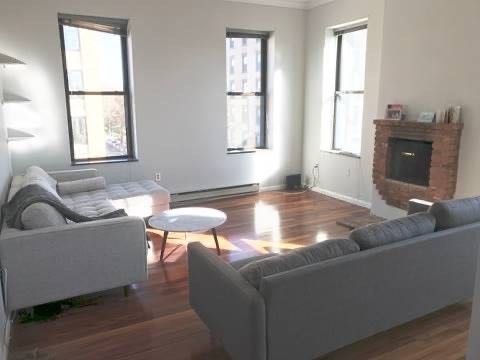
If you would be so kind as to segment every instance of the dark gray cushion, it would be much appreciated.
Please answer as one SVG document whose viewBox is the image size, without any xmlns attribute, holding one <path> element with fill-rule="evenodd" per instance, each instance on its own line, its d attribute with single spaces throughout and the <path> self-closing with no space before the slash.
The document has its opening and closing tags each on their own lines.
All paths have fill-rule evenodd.
<svg viewBox="0 0 480 360">
<path fill-rule="evenodd" d="M 435 232 L 435 217 L 428 213 L 424 212 L 397 219 L 369 225 L 360 228 L 355 230 L 350 233 L 350 239 L 354 240 L 359 245 L 361 250 L 365 250 L 392 243 Z"/>
<path fill-rule="evenodd" d="M 269 254 L 265 254 L 251 257 L 231 262 L 230 264 L 234 269 L 238 270 L 243 267 L 250 263 L 257 261 L 274 256 L 278 256 L 277 255 L 272 253 L 267 253 Z"/>
<path fill-rule="evenodd" d="M 340 239 L 338 240 L 330 240 L 317 244 L 294 250 L 286 254 L 273 256 L 251 262 L 247 264 L 239 269 L 240 274 L 255 287 L 259 289 L 262 278 L 279 273 L 316 263 L 326 260 L 358 252 L 361 251 L 359 247 L 354 241 L 347 239 Z"/>
<path fill-rule="evenodd" d="M 432 205 L 429 211 L 436 219 L 436 230 L 443 230 L 473 223 L 480 221 L 480 197 L 475 197 L 473 198 L 469 198 L 437 202 Z"/>
</svg>

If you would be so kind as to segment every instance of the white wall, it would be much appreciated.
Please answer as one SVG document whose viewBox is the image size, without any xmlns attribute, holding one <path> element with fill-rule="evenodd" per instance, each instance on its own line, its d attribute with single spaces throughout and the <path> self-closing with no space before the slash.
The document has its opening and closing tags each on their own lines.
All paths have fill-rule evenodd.
<svg viewBox="0 0 480 360">
<path fill-rule="evenodd" d="M 325 190 L 369 203 L 371 198 L 373 149 L 374 133 L 373 121 L 376 117 L 378 105 L 378 93 L 380 73 L 383 22 L 384 0 L 336 0 L 336 1 L 316 8 L 310 11 L 307 18 L 306 73 L 304 146 L 303 170 L 304 175 L 310 178 L 312 167 L 318 163 L 320 168 L 319 188 Z M 368 34 L 364 115 L 362 134 L 362 146 L 360 159 L 323 151 L 331 144 L 333 114 L 327 109 L 333 105 L 334 83 L 329 90 L 324 87 L 325 82 L 333 75 L 332 67 L 326 66 L 326 61 L 335 61 L 334 52 L 328 50 L 330 45 L 325 42 L 329 28 L 359 20 L 368 18 Z"/>
<path fill-rule="evenodd" d="M 480 103 L 479 99 L 480 89 L 480 46 L 478 46 L 478 21 L 480 13 L 480 2 L 476 0 L 453 1 L 449 0 L 386 0 L 382 70 L 378 113 L 382 114 L 387 103 L 399 103 L 408 104 L 411 119 L 416 119 L 420 111 L 435 111 L 446 107 L 451 104 L 459 104 L 464 106 L 463 118 L 465 127 L 461 144 L 460 159 L 456 197 L 480 195 L 480 164 L 478 157 L 480 146 L 478 139 L 480 132 Z M 386 213 L 393 217 L 402 213 L 387 206 L 378 196 L 373 196 L 373 211 L 377 213 Z"/>
<path fill-rule="evenodd" d="M 11 145 L 14 173 L 22 172 L 27 165 L 38 164 L 48 169 L 70 168 L 70 160 L 61 56 L 57 20 L 57 12 L 124 18 L 130 19 L 133 48 L 133 69 L 139 162 L 134 163 L 96 166 L 111 181 L 126 181 L 130 179 L 151 178 L 159 170 L 162 174 L 162 183 L 173 192 L 211 188 L 257 182 L 265 186 L 283 184 L 285 175 L 301 171 L 303 100 L 305 11 L 226 2 L 222 0 L 146 0 L 139 2 L 124 0 L 53 0 L 40 4 L 34 0 L 2 0 L 0 15 L 0 50 L 28 63 L 26 70 L 7 77 L 5 86 L 32 99 L 31 104 L 5 116 L 35 135 L 35 139 Z M 274 31 L 274 48 L 271 78 L 270 116 L 269 121 L 272 149 L 250 154 L 226 155 L 225 32 L 227 27 L 235 28 Z"/>
<path fill-rule="evenodd" d="M 3 66 L 0 64 L 0 208 L 4 203 L 10 183 L 11 175 L 10 155 L 9 154 L 5 124 L 3 118 L 3 113 L 2 108 L 3 92 L 2 88 Z M 4 311 L 3 297 L 3 293 L 0 287 L 0 359 L 6 359 L 7 352 L 5 343 L 7 327 L 7 317 Z M 0 222 L 4 221 L 0 218 Z"/>
<path fill-rule="evenodd" d="M 4 70 L 2 65 L 0 65 L 0 207 L 3 203 L 10 183 L 11 173 L 11 168 L 9 151 L 8 149 L 7 136 L 5 124 L 3 117 L 2 104 L 3 96 L 2 83 L 3 83 L 2 79 Z"/>
</svg>

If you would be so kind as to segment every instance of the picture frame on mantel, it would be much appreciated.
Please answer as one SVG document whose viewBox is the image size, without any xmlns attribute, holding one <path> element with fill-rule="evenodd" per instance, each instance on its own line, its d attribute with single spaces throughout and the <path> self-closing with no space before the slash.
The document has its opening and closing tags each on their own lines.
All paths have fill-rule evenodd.
<svg viewBox="0 0 480 360">
<path fill-rule="evenodd" d="M 435 122 L 436 114 L 435 112 L 421 112 L 419 115 L 417 122 L 428 123 L 433 123 Z"/>
<path fill-rule="evenodd" d="M 405 105 L 399 104 L 389 104 L 387 105 L 386 114 L 386 119 L 389 120 L 394 120 L 401 121 L 406 119 L 407 112 L 407 108 Z"/>
</svg>

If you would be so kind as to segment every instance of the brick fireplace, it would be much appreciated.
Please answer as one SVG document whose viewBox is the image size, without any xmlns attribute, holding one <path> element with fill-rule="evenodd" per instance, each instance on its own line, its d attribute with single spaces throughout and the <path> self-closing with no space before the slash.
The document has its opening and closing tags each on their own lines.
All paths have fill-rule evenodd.
<svg viewBox="0 0 480 360">
<path fill-rule="evenodd" d="M 432 201 L 444 200 L 453 198 L 456 188 L 460 141 L 463 128 L 463 124 L 442 124 L 387 120 L 375 120 L 376 129 L 373 171 L 373 181 L 381 197 L 388 205 L 407 210 L 408 201 L 413 198 Z"/>
</svg>

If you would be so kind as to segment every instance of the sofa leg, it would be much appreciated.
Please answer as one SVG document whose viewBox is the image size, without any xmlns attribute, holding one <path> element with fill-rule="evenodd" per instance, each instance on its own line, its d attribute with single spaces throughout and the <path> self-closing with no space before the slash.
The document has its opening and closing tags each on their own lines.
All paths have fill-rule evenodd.
<svg viewBox="0 0 480 360">
<path fill-rule="evenodd" d="M 130 288 L 128 285 L 123 287 L 124 297 L 129 297 Z"/>
</svg>

